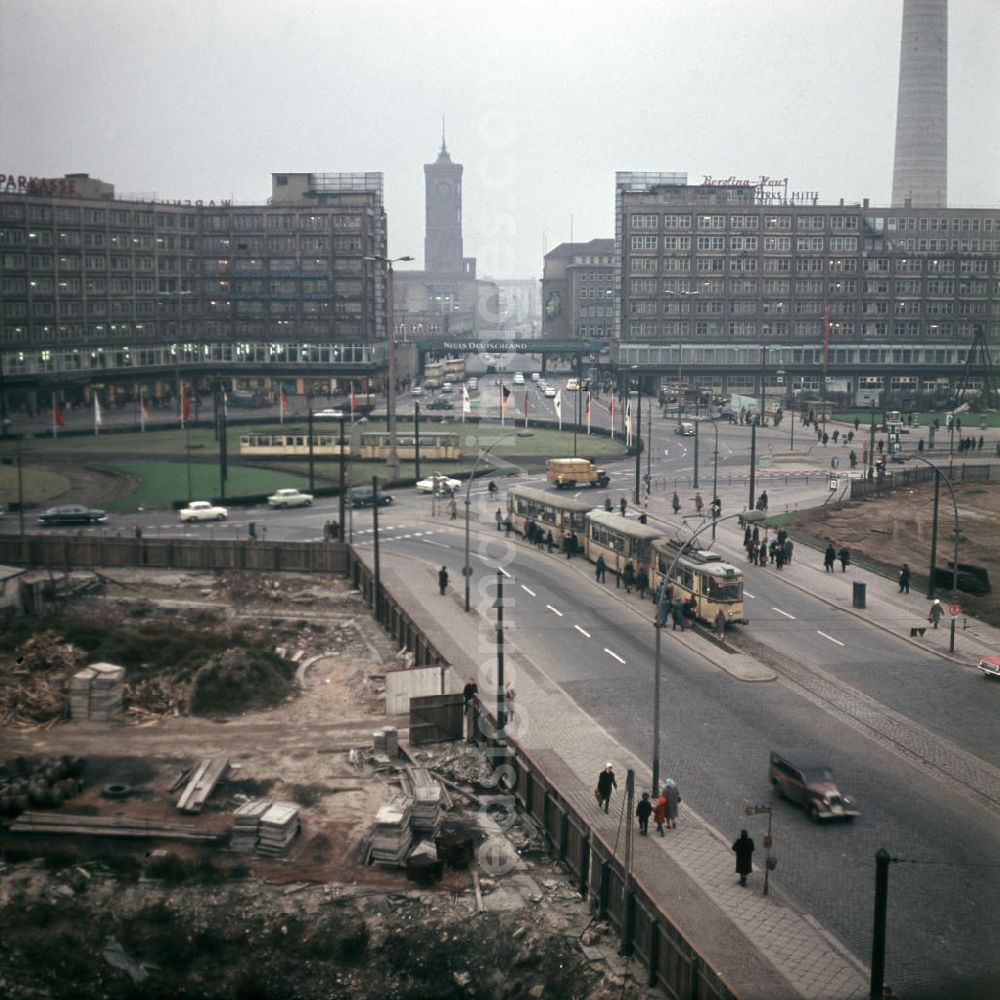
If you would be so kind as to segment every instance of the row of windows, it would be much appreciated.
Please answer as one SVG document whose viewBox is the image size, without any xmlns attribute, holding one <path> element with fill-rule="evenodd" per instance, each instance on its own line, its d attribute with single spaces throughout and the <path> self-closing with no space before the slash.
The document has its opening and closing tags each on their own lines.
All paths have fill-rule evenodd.
<svg viewBox="0 0 1000 1000">
<path fill-rule="evenodd" d="M 874 295 L 919 296 L 953 296 L 956 292 L 967 297 L 1000 297 L 1000 278 L 990 280 L 982 278 L 927 278 L 926 283 L 920 278 L 869 277 L 861 280 L 853 278 L 796 278 L 793 283 L 792 278 L 717 278 L 703 279 L 630 277 L 628 288 L 630 295 L 656 295 L 659 287 L 665 295 L 679 295 L 703 298 L 714 295 L 740 295 L 760 293 L 766 295 L 790 295 L 793 291 L 796 296 L 826 295 L 835 296 Z"/>
<path fill-rule="evenodd" d="M 624 364 L 656 364 L 681 367 L 703 364 L 761 369 L 766 350 L 761 346 L 734 346 L 721 344 L 643 345 L 623 344 L 619 350 L 619 363 Z M 829 352 L 829 362 L 841 365 L 898 365 L 902 364 L 945 365 L 964 365 L 967 354 L 966 348 L 940 345 L 917 347 L 871 347 L 852 345 L 832 347 Z M 766 345 L 767 368 L 774 369 L 786 365 L 823 365 L 822 347 L 798 345 Z M 747 379 L 752 383 L 755 375 L 748 375 Z"/>
<path fill-rule="evenodd" d="M 692 321 L 686 320 L 629 320 L 627 328 L 628 337 L 633 340 L 656 339 L 683 339 L 693 334 L 697 337 L 713 336 L 779 338 L 790 336 L 819 339 L 823 338 L 823 321 L 751 320 L 702 320 Z M 927 337 L 971 339 L 979 325 L 971 322 L 925 322 L 910 320 L 866 320 L 859 322 L 852 320 L 836 320 L 829 325 L 832 337 L 846 337 L 885 338 L 891 335 L 911 339 Z M 995 324 L 987 330 L 987 335 L 992 338 L 1000 334 L 1000 324 Z"/>
<path fill-rule="evenodd" d="M 947 316 L 972 317 L 1000 316 L 1000 300 L 994 303 L 962 301 L 958 302 L 933 300 L 923 302 L 912 300 L 899 301 L 842 299 L 795 299 L 791 301 L 764 299 L 732 299 L 727 301 L 700 298 L 693 302 L 688 299 L 629 298 L 628 310 L 631 315 L 757 315 L 821 315 L 827 307 L 834 316 L 855 315 L 881 315 L 942 317 Z M 590 315 L 604 315 L 603 311 L 596 314 L 591 311 Z"/>
<path fill-rule="evenodd" d="M 0 220 L 60 224 L 147 229 L 191 229 L 247 231 L 274 230 L 338 231 L 360 231 L 363 227 L 363 216 L 356 213 L 289 212 L 285 211 L 210 213 L 203 209 L 192 212 L 157 212 L 119 208 L 97 208 L 12 201 L 0 198 Z"/>
<path fill-rule="evenodd" d="M 634 255 L 627 259 L 627 271 L 632 274 L 645 274 L 688 272 L 755 272 L 759 270 L 766 273 L 821 273 L 825 271 L 833 273 L 899 274 L 958 275 L 961 281 L 964 275 L 972 279 L 988 276 L 991 272 L 991 261 L 986 259 L 924 258 L 897 259 L 884 257 L 846 258 L 794 257 L 668 257 L 640 256 Z M 992 260 L 992 273 L 1000 276 L 1000 256 Z"/>
</svg>

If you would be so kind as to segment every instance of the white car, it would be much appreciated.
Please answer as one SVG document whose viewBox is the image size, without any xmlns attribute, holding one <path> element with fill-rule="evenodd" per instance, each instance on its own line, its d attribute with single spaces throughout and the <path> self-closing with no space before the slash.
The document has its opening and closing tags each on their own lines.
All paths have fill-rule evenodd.
<svg viewBox="0 0 1000 1000">
<path fill-rule="evenodd" d="M 453 390 L 453 385 L 451 381 L 446 381 L 442 383 L 441 390 L 442 393 L 451 393 Z"/>
<path fill-rule="evenodd" d="M 478 377 L 469 377 L 467 387 L 469 391 L 478 391 Z"/>
<path fill-rule="evenodd" d="M 303 493 L 295 488 L 284 488 L 278 490 L 267 498 L 267 503 L 269 507 L 281 509 L 299 506 L 310 506 L 314 499 L 313 495 Z"/>
<path fill-rule="evenodd" d="M 421 492 L 427 494 L 449 495 L 453 493 L 462 486 L 462 482 L 444 475 L 439 475 L 426 478 L 416 483 L 416 488 Z"/>
<path fill-rule="evenodd" d="M 346 414 L 344 410 L 328 408 L 316 412 L 312 415 L 316 418 L 342 418 L 350 415 L 349 409 Z"/>
<path fill-rule="evenodd" d="M 531 380 L 534 382 L 538 382 L 540 379 L 540 372 L 531 372 Z"/>
<path fill-rule="evenodd" d="M 557 392 L 556 388 L 551 386 L 546 386 L 543 391 L 544 397 L 547 398 L 553 398 L 556 396 Z"/>
<path fill-rule="evenodd" d="M 225 520 L 228 516 L 228 511 L 225 507 L 216 506 L 206 501 L 191 501 L 186 508 L 180 509 L 180 520 L 185 523 L 199 521 Z"/>
<path fill-rule="evenodd" d="M 410 393 L 414 396 L 419 396 L 423 395 L 423 386 L 416 385 L 411 388 Z"/>
<path fill-rule="evenodd" d="M 523 373 L 519 372 L 516 372 L 513 377 L 513 385 L 524 385 L 525 381 Z"/>
</svg>

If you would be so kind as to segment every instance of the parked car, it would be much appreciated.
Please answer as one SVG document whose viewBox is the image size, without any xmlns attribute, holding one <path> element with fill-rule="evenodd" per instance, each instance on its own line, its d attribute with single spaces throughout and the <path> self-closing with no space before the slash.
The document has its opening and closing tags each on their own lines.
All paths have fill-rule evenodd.
<svg viewBox="0 0 1000 1000">
<path fill-rule="evenodd" d="M 352 508 L 375 507 L 375 494 L 371 486 L 356 486 L 349 489 L 347 496 L 347 501 Z M 394 496 L 380 491 L 378 495 L 378 506 L 385 506 L 394 503 Z"/>
<path fill-rule="evenodd" d="M 80 505 L 64 505 L 48 509 L 38 517 L 38 523 L 45 525 L 94 524 L 106 521 L 108 516 L 104 510 L 93 509 Z"/>
<path fill-rule="evenodd" d="M 267 506 L 279 509 L 301 506 L 310 506 L 314 499 L 313 495 L 301 492 L 295 488 L 284 488 L 278 490 L 267 498 Z"/>
<path fill-rule="evenodd" d="M 860 814 L 853 798 L 840 792 L 833 779 L 831 770 L 816 753 L 808 749 L 790 748 L 770 752 L 769 779 L 776 798 L 785 798 L 801 806 L 815 822 L 835 818 L 851 820 Z"/>
<path fill-rule="evenodd" d="M 350 413 L 349 409 L 345 411 L 341 409 L 327 408 L 314 413 L 313 416 L 316 418 L 334 418 L 349 417 Z"/>
<path fill-rule="evenodd" d="M 424 479 L 416 483 L 416 488 L 421 492 L 427 494 L 450 495 L 460 488 L 462 484 L 461 480 L 454 479 L 442 474 Z"/>
<path fill-rule="evenodd" d="M 429 410 L 454 410 L 454 404 L 450 399 L 444 398 L 436 398 L 427 404 L 426 409 Z"/>
<path fill-rule="evenodd" d="M 993 677 L 1000 678 L 1000 656 L 982 656 L 978 663 L 978 668 L 984 675 Z"/>
<path fill-rule="evenodd" d="M 206 501 L 192 501 L 184 508 L 180 510 L 180 519 L 183 523 L 206 521 L 220 521 L 228 518 L 228 510 L 223 507 L 214 505 Z"/>
</svg>

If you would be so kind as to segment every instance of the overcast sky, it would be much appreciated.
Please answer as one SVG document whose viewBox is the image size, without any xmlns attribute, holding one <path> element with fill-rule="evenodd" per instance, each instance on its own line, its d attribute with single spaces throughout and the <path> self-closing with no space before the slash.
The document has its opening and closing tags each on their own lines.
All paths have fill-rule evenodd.
<svg viewBox="0 0 1000 1000">
<path fill-rule="evenodd" d="M 792 190 L 818 190 L 821 200 L 889 202 L 891 187 L 902 0 L 576 0 L 510 0 L 506 3 L 351 0 L 0 0 L 0 172 L 49 176 L 82 171 L 114 184 L 118 194 L 260 203 L 269 198 L 271 172 L 383 171 L 391 253 L 423 259 L 423 164 L 436 158 L 445 115 L 449 152 L 464 165 L 465 255 L 479 257 L 480 275 L 540 278 L 543 252 L 572 237 L 578 241 L 613 235 L 613 179 L 616 170 L 682 171 L 690 176 L 787 176 Z M 1000 206 L 1000 0 L 951 0 L 949 30 L 949 196 L 953 206 Z"/>
</svg>

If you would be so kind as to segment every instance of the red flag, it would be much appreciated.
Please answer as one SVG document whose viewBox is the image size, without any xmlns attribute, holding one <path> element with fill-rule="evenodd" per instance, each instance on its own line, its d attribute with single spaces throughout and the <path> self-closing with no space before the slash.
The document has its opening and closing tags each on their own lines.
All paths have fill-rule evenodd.
<svg viewBox="0 0 1000 1000">
<path fill-rule="evenodd" d="M 55 425 L 59 428 L 64 428 L 65 426 L 64 418 L 58 401 L 53 397 L 53 420 Z"/>
<path fill-rule="evenodd" d="M 502 412 L 506 413 L 509 405 L 508 401 L 511 391 L 506 385 L 502 385 L 501 389 L 502 393 L 502 399 L 501 404 Z"/>
<path fill-rule="evenodd" d="M 148 420 L 150 416 L 149 410 L 144 400 L 140 403 L 140 407 L 141 415 L 143 420 Z"/>
<path fill-rule="evenodd" d="M 612 422 L 613 427 L 614 412 L 615 414 L 614 398 L 612 397 L 609 402 L 609 412 Z"/>
<path fill-rule="evenodd" d="M 190 421 L 191 415 L 190 403 L 182 385 L 181 390 L 181 419 L 184 423 Z"/>
</svg>

